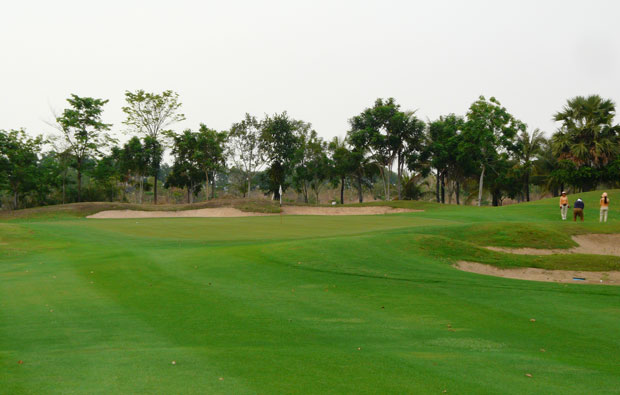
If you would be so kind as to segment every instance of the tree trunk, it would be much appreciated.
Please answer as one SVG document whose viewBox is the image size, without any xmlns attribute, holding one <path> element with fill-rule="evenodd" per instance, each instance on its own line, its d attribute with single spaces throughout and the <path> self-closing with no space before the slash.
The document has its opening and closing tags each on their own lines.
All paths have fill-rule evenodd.
<svg viewBox="0 0 620 395">
<path fill-rule="evenodd" d="M 14 208 L 16 211 L 19 207 L 19 197 L 17 189 L 14 192 Z"/>
<path fill-rule="evenodd" d="M 481 206 L 482 196 L 483 188 L 483 184 L 485 169 L 485 165 L 482 165 L 481 176 L 480 174 L 479 184 L 478 203 L 478 204 L 476 205 Z"/>
<path fill-rule="evenodd" d="M 247 182 L 247 198 L 251 197 L 250 196 L 251 186 L 251 177 L 252 176 L 248 175 Z"/>
<path fill-rule="evenodd" d="M 77 172 L 78 190 L 78 202 L 81 202 L 81 191 L 82 181 L 81 166 L 78 166 Z"/>
<path fill-rule="evenodd" d="M 391 200 L 390 191 L 391 181 L 390 183 L 392 163 L 390 163 L 387 170 L 387 187 L 386 200 L 389 201 Z"/>
<path fill-rule="evenodd" d="M 342 206 L 344 203 L 344 193 L 345 181 L 345 177 L 341 177 L 341 188 L 340 192 L 341 202 Z"/>
<path fill-rule="evenodd" d="M 436 178 L 436 199 L 437 203 L 439 203 L 441 202 L 440 197 L 440 180 L 439 169 L 437 169 Z"/>
<path fill-rule="evenodd" d="M 304 203 L 308 204 L 309 203 L 308 194 L 308 188 L 306 182 L 307 181 L 303 181 L 302 187 L 302 191 L 304 196 Z"/>
<path fill-rule="evenodd" d="M 155 206 L 157 204 L 158 192 L 158 182 L 159 166 L 156 167 L 154 174 L 154 202 Z"/>
<path fill-rule="evenodd" d="M 384 197 L 384 201 L 387 196 L 387 187 L 385 179 L 385 168 L 383 165 L 379 165 L 380 177 L 381 175 L 382 183 L 384 184 L 383 187 L 384 191 L 383 191 L 385 196 Z"/>
<path fill-rule="evenodd" d="M 140 176 L 140 181 L 139 186 L 140 184 L 139 195 L 139 204 L 142 204 L 143 202 L 143 189 L 144 177 L 142 176 Z"/>
<path fill-rule="evenodd" d="M 441 203 L 444 204 L 445 204 L 445 173 L 442 173 L 441 176 Z"/>
<path fill-rule="evenodd" d="M 362 178 L 360 174 L 357 175 L 358 187 L 359 203 L 362 203 L 363 201 L 363 193 L 362 182 Z"/>
<path fill-rule="evenodd" d="M 206 180 L 205 183 L 205 197 L 208 202 L 209 199 L 208 187 L 209 185 L 209 178 L 208 171 L 205 171 Z"/>
<path fill-rule="evenodd" d="M 211 192 L 211 199 L 215 199 L 215 186 L 216 174 L 217 173 L 213 172 L 213 176 L 211 180 L 211 187 L 212 185 Z"/>
<path fill-rule="evenodd" d="M 398 183 L 397 187 L 398 193 L 398 200 L 402 200 L 402 177 L 401 150 L 398 151 L 397 163 Z"/>
<path fill-rule="evenodd" d="M 460 182 L 457 181 L 456 184 L 455 194 L 456 198 L 456 204 L 459 205 L 460 205 Z"/>
<path fill-rule="evenodd" d="M 66 204 L 66 170 L 63 174 L 62 187 L 62 203 L 65 204 Z"/>
<path fill-rule="evenodd" d="M 530 195 L 529 178 L 529 173 L 526 173 L 525 179 L 525 183 L 526 201 L 529 202 L 530 200 Z"/>
<path fill-rule="evenodd" d="M 493 207 L 499 206 L 499 198 L 497 193 L 493 192 L 492 193 L 492 206 L 495 206 Z"/>
<path fill-rule="evenodd" d="M 191 188 L 189 185 L 187 188 L 187 203 L 190 204 L 190 194 Z"/>
</svg>

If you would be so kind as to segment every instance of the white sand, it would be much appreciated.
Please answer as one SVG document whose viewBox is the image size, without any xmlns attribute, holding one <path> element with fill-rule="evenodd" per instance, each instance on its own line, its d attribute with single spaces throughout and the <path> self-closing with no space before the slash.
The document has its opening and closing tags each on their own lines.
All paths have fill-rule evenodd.
<svg viewBox="0 0 620 395">
<path fill-rule="evenodd" d="M 616 285 L 620 285 L 620 272 L 616 271 L 595 272 L 562 270 L 548 270 L 536 268 L 500 268 L 490 265 L 472 262 L 460 261 L 453 266 L 460 270 L 480 274 L 508 278 L 548 282 L 573 283 L 578 283 Z M 574 280 L 574 278 L 583 278 L 586 280 Z"/>
<path fill-rule="evenodd" d="M 499 247 L 486 247 L 494 251 L 527 255 L 541 255 L 564 254 L 587 254 L 610 255 L 620 256 L 620 234 L 588 234 L 586 235 L 573 236 L 573 240 L 580 246 L 569 249 L 547 249 L 525 248 L 517 248 L 515 249 Z"/>
<path fill-rule="evenodd" d="M 269 214 L 246 212 L 233 208 L 206 208 L 204 209 L 173 211 L 149 211 L 127 210 L 113 210 L 103 211 L 89 216 L 86 218 L 105 219 L 117 219 L 140 218 L 185 218 L 194 217 L 198 218 L 213 217 L 237 217 L 260 216 L 272 215 Z"/>
<path fill-rule="evenodd" d="M 213 217 L 236 217 L 265 216 L 280 215 L 278 214 L 271 214 L 250 212 L 246 212 L 233 208 L 221 207 L 223 208 L 207 208 L 194 210 L 172 211 L 149 211 L 127 210 L 113 210 L 103 211 L 89 216 L 86 218 L 105 219 L 151 218 L 185 218 L 194 217 L 198 218 Z M 385 206 L 359 207 L 321 207 L 299 206 L 282 206 L 282 214 L 287 215 L 374 215 L 424 211 L 422 210 L 395 209 Z"/>
</svg>

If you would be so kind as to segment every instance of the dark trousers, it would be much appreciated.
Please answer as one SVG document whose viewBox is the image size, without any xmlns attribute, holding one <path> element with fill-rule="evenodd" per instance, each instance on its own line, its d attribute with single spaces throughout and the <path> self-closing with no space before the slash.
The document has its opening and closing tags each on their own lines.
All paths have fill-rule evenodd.
<svg viewBox="0 0 620 395">
<path fill-rule="evenodd" d="M 576 221 L 578 216 L 580 218 L 583 223 L 584 219 L 584 216 L 583 209 L 579 208 L 574 208 L 573 211 L 573 215 L 574 221 Z"/>
</svg>

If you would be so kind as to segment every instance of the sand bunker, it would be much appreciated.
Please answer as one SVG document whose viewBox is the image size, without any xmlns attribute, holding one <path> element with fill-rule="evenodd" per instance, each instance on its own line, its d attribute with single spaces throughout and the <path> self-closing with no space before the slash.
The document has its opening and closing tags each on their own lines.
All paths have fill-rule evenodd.
<svg viewBox="0 0 620 395">
<path fill-rule="evenodd" d="M 620 234 L 589 234 L 587 235 L 573 236 L 573 240 L 580 246 L 569 249 L 547 249 L 525 248 L 519 248 L 515 249 L 499 247 L 486 247 L 494 251 L 518 254 L 531 255 L 573 254 L 586 254 L 611 255 L 620 256 Z"/>
<path fill-rule="evenodd" d="M 86 218 L 105 219 L 153 218 L 186 218 L 193 217 L 197 218 L 218 217 L 242 217 L 279 215 L 277 214 L 271 214 L 250 212 L 246 212 L 233 208 L 206 208 L 204 209 L 177 211 L 148 211 L 126 210 L 113 210 L 103 211 L 89 216 Z M 396 209 L 384 206 L 362 207 L 320 207 L 298 206 L 283 206 L 281 212 L 285 215 L 374 215 L 411 212 L 424 211 L 422 210 Z"/>
<path fill-rule="evenodd" d="M 118 219 L 141 218 L 186 218 L 193 217 L 197 218 L 218 217 L 237 217 L 260 216 L 272 215 L 268 214 L 250 212 L 246 212 L 233 208 L 206 208 L 204 209 L 173 211 L 148 211 L 126 210 L 113 210 L 103 211 L 86 217 L 88 218 L 105 219 Z"/>
<path fill-rule="evenodd" d="M 596 272 L 580 271 L 558 270 L 549 270 L 534 268 L 499 268 L 489 265 L 472 262 L 460 261 L 453 266 L 460 270 L 468 272 L 499 277 L 537 281 L 567 283 L 580 283 L 597 284 L 620 285 L 620 272 L 616 271 Z"/>
<path fill-rule="evenodd" d="M 401 209 L 384 206 L 360 207 L 321 207 L 299 206 L 284 206 L 282 209 L 283 214 L 288 215 L 374 215 L 398 213 L 417 212 L 424 211 L 420 210 Z"/>
</svg>

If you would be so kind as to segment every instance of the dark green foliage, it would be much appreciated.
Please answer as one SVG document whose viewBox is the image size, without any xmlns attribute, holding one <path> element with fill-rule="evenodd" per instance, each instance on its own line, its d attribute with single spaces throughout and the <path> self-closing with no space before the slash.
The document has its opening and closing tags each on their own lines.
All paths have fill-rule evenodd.
<svg viewBox="0 0 620 395">
<path fill-rule="evenodd" d="M 168 176 L 166 180 L 166 187 L 174 186 L 187 189 L 187 203 L 193 203 L 193 197 L 201 188 L 201 182 L 206 180 L 206 176 L 200 164 L 196 159 L 197 135 L 187 128 L 182 134 L 176 135 L 172 135 L 173 143 L 172 152 L 175 158 L 171 173 Z"/>
<path fill-rule="evenodd" d="M 311 125 L 297 120 L 291 119 L 286 112 L 271 116 L 267 116 L 262 123 L 260 146 L 269 165 L 267 172 L 269 181 L 267 193 L 273 193 L 275 199 L 279 199 L 279 188 L 282 187 L 283 191 L 289 186 L 285 179 L 292 173 L 299 144 L 298 134 L 302 131 L 311 129 Z"/>
<path fill-rule="evenodd" d="M 303 195 L 305 203 L 308 203 L 308 199 L 309 189 L 315 193 L 316 203 L 319 204 L 319 194 L 321 189 L 331 176 L 332 168 L 330 160 L 327 155 L 327 144 L 318 135 L 315 130 L 303 129 L 298 132 L 298 143 L 294 161 L 294 169 L 292 177 L 292 182 L 295 189 Z"/>
<path fill-rule="evenodd" d="M 615 113 L 615 104 L 610 100 L 604 99 L 597 95 L 592 95 L 587 97 L 579 96 L 569 99 L 563 110 L 555 114 L 554 119 L 562 125 L 552 138 L 552 146 L 554 155 L 561 160 L 568 160 L 574 163 L 575 168 L 569 178 L 569 183 L 578 187 L 583 190 L 590 190 L 595 188 L 600 181 L 606 178 L 603 169 L 616 158 L 620 151 L 619 139 L 620 127 L 613 124 Z"/>
<path fill-rule="evenodd" d="M 217 190 L 227 194 L 248 196 L 253 182 L 265 193 L 278 198 L 280 188 L 286 190 L 291 186 L 298 192 L 297 199 L 309 202 L 311 195 L 318 204 L 321 191 L 328 186 L 340 188 L 339 201 L 344 204 L 345 189 L 357 189 L 359 202 L 367 192 L 375 199 L 428 199 L 434 192 L 437 202 L 450 203 L 455 195 L 457 204 L 471 202 L 477 189 L 478 203 L 499 205 L 506 200 L 530 201 L 530 187 L 538 197 L 546 193 L 559 194 L 560 190 L 587 191 L 602 186 L 614 186 L 620 184 L 619 127 L 614 121 L 615 104 L 597 95 L 570 99 L 564 109 L 554 116 L 560 128 L 548 141 L 538 129 L 529 132 L 525 124 L 516 119 L 494 98 L 481 97 L 471 105 L 465 118 L 454 114 L 440 117 L 426 125 L 411 111 L 403 111 L 393 98 L 377 99 L 374 104 L 349 120 L 350 128 L 345 139 L 326 143 L 309 123 L 290 118 L 286 112 L 266 117 L 261 121 L 248 114 L 228 132 L 218 132 L 202 124 L 197 132 L 182 133 L 179 141 L 170 129 L 171 124 L 184 120 L 178 95 L 171 90 L 153 94 L 140 90 L 126 93 L 125 123 L 137 134 L 121 147 L 107 148 L 114 141 L 107 133 L 111 126 L 102 122 L 102 108 L 108 101 L 73 95 L 68 99 L 70 105 L 56 120 L 62 136 L 50 141 L 54 148 L 47 152 L 48 145 L 42 145 L 27 162 L 20 177 L 12 177 L 7 156 L 0 158 L 0 183 L 4 192 L 2 199 L 5 207 L 61 203 L 85 200 L 127 200 L 133 193 L 141 203 L 146 190 L 156 204 L 159 181 L 189 189 L 189 200 L 204 187 L 206 200 L 215 197 Z M 174 142 L 173 165 L 163 163 L 166 144 Z M 182 192 L 170 191 L 169 198 L 175 201 L 183 198 Z M 396 184 L 398 195 L 391 190 Z"/>
<path fill-rule="evenodd" d="M 428 157 L 429 166 L 435 169 L 437 177 L 436 200 L 445 204 L 445 185 L 446 179 L 451 179 L 456 182 L 458 187 L 466 178 L 474 173 L 474 162 L 470 156 L 461 154 L 460 149 L 463 139 L 462 131 L 465 123 L 462 117 L 457 116 L 453 114 L 441 117 L 437 120 L 430 123 L 428 129 L 426 150 L 424 154 Z M 458 205 L 460 203 L 459 196 L 460 188 L 456 188 L 456 199 Z M 410 168 L 414 166 L 415 162 L 409 164 Z"/>
<path fill-rule="evenodd" d="M 119 165 L 114 156 L 110 155 L 104 157 L 97 162 L 92 173 L 93 178 L 98 187 L 102 190 L 106 197 L 110 202 L 114 201 L 117 196 L 120 189 L 118 185 L 119 171 Z"/>
<path fill-rule="evenodd" d="M 459 147 L 461 158 L 470 158 L 476 163 L 480 171 L 478 205 L 482 204 L 482 195 L 485 172 L 488 170 L 492 171 L 502 153 L 513 153 L 516 149 L 515 137 L 518 133 L 526 128 L 525 124 L 514 118 L 493 96 L 487 101 L 484 96 L 480 96 L 478 100 L 471 105 L 467 114 L 467 120 L 464 125 L 461 141 Z"/>
<path fill-rule="evenodd" d="M 246 113 L 245 118 L 240 122 L 233 124 L 229 133 L 228 139 L 230 151 L 232 161 L 238 169 L 244 173 L 243 176 L 247 185 L 242 189 L 236 188 L 247 192 L 242 192 L 244 196 L 251 191 L 252 179 L 258 169 L 264 164 L 265 160 L 261 145 L 261 133 L 262 123 L 257 121 L 256 117 Z"/>
<path fill-rule="evenodd" d="M 42 170 L 39 166 L 39 154 L 43 141 L 42 137 L 29 138 L 23 130 L 14 130 L 6 131 L 0 130 L 0 187 L 10 191 L 13 197 L 13 208 L 19 208 L 20 204 L 20 196 L 36 190 L 43 178 Z"/>
<path fill-rule="evenodd" d="M 182 104 L 179 100 L 179 95 L 171 90 L 166 90 L 161 93 L 152 93 L 142 90 L 138 90 L 134 92 L 126 91 L 125 96 L 127 105 L 122 108 L 127 117 L 123 123 L 129 126 L 134 133 L 141 134 L 151 139 L 144 142 L 149 143 L 150 155 L 149 173 L 154 177 L 154 201 L 157 205 L 157 196 L 159 172 L 160 165 L 166 138 L 172 134 L 170 126 L 185 119 L 185 115 L 179 112 Z"/>
<path fill-rule="evenodd" d="M 345 183 L 348 177 L 350 177 L 354 175 L 356 168 L 355 158 L 353 152 L 348 148 L 346 140 L 335 137 L 329 144 L 328 147 L 331 157 L 331 171 L 332 181 L 339 182 L 340 184 L 340 200 L 341 204 L 344 204 L 344 193 Z"/>
<path fill-rule="evenodd" d="M 210 129 L 204 124 L 201 124 L 198 132 L 194 136 L 194 140 L 191 144 L 190 148 L 192 151 L 192 159 L 204 173 L 206 182 L 205 191 L 208 200 L 208 192 L 209 176 L 211 173 L 211 181 L 213 182 L 216 173 L 224 168 L 225 164 L 225 160 L 224 153 L 227 136 L 226 132 L 217 132 L 216 130 Z M 211 191 L 215 192 L 215 186 Z"/>
<path fill-rule="evenodd" d="M 82 184 L 82 173 L 85 162 L 88 158 L 99 155 L 104 148 L 114 140 L 106 133 L 112 125 L 103 123 L 101 119 L 104 105 L 109 101 L 87 97 L 80 97 L 74 94 L 67 100 L 70 105 L 56 120 L 67 144 L 74 158 L 74 164 L 77 171 L 77 199 L 81 202 Z"/>
</svg>

